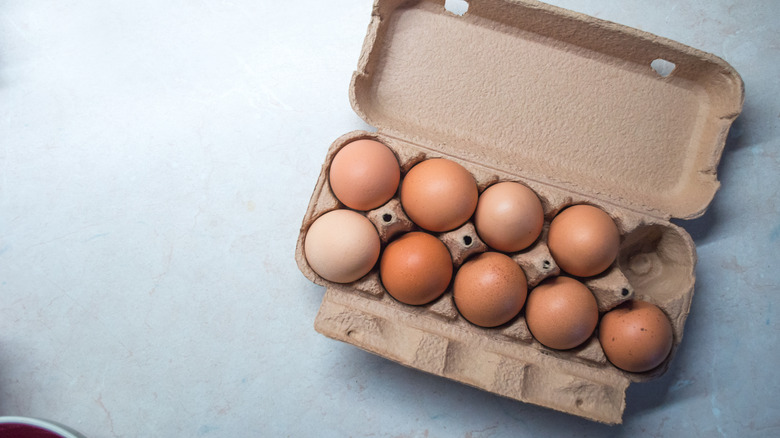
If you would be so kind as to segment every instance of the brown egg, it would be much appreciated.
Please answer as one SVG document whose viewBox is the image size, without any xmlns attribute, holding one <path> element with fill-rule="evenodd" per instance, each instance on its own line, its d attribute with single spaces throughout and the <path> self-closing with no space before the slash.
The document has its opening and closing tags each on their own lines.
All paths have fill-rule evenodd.
<svg viewBox="0 0 780 438">
<path fill-rule="evenodd" d="M 314 221 L 308 229 L 304 243 L 304 253 L 309 266 L 319 275 L 329 281 L 340 283 L 347 283 L 357 280 L 367 274 L 375 265 L 380 253 L 380 240 L 375 227 L 367 218 L 360 214 L 350 210 L 340 209 L 326 213 Z"/>
<path fill-rule="evenodd" d="M 437 232 L 450 231 L 465 223 L 474 213 L 478 199 L 478 190 L 473 176 L 462 166 L 452 161 L 445 159 L 429 159 L 416 165 L 406 174 L 401 185 L 400 201 L 405 211 L 414 223 L 427 230 Z"/>
<path fill-rule="evenodd" d="M 609 361 L 619 368 L 631 372 L 643 372 L 651 370 L 659 365 L 666 359 L 670 352 L 673 344 L 673 331 L 670 321 L 661 309 L 646 301 L 633 300 L 627 302 L 608 312 L 603 316 L 599 326 L 599 339 L 602 347 Z"/>
<path fill-rule="evenodd" d="M 560 268 L 566 272 L 575 276 L 586 277 L 598 275 L 611 266 L 618 254 L 620 242 L 620 235 L 617 227 L 609 215 L 599 208 L 588 205 L 575 205 L 564 210 L 551 221 L 548 237 L 548 247 L 553 257 Z"/>
<path fill-rule="evenodd" d="M 527 282 L 526 277 L 520 266 L 509 257 L 503 254 L 495 252 L 486 252 L 474 257 L 461 266 L 455 277 L 453 289 L 454 300 L 457 308 L 464 318 L 474 324 L 485 327 L 493 327 L 501 325 L 509 321 L 519 313 L 525 303 L 527 294 Z"/>
<path fill-rule="evenodd" d="M 330 164 L 329 179 L 330 185 L 336 197 L 347 207 L 358 210 L 370 210 L 381 206 L 391 199 L 396 193 L 400 179 L 400 170 L 398 162 L 392 151 L 385 145 L 377 141 L 366 139 L 351 142 L 338 151 Z"/>
<path fill-rule="evenodd" d="M 529 188 L 521 184 L 513 182 L 503 182 L 488 187 L 479 197 L 478 203 L 475 214 L 475 225 L 480 238 L 488 245 L 497 250 L 507 252 L 514 252 L 522 250 L 534 243 L 541 233 L 544 221 L 544 214 L 541 202 L 535 193 Z"/>
<path fill-rule="evenodd" d="M 544 281 L 530 292 L 526 306 L 525 315 L 529 329 L 534 337 L 541 343 L 550 348 L 562 350 L 573 348 L 581 344 L 591 336 L 595 329 L 598 322 L 598 308 L 596 300 L 592 293 L 584 284 L 570 277 L 559 276 Z"/>
<path fill-rule="evenodd" d="M 410 232 L 391 242 L 385 249 L 380 261 L 380 276 L 383 285 L 390 295 L 401 302 L 413 305 L 421 305 L 432 301 L 439 297 L 446 289 L 452 277 L 453 268 L 451 256 L 445 245 L 438 238 L 423 232 Z"/>
</svg>

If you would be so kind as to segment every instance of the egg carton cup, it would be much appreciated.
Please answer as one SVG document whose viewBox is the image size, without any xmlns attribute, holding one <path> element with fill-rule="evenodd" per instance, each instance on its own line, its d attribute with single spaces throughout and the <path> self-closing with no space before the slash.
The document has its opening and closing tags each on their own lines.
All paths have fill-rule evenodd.
<svg viewBox="0 0 780 438">
<path fill-rule="evenodd" d="M 377 0 L 350 90 L 352 106 L 363 119 L 378 128 L 377 132 L 355 131 L 336 139 L 329 149 L 300 229 L 295 258 L 304 276 L 327 289 L 313 326 L 322 334 L 417 369 L 502 395 L 608 424 L 621 424 L 628 384 L 651 380 L 666 372 L 680 344 L 694 291 L 696 255 L 693 239 L 669 218 L 692 218 L 703 214 L 719 185 L 715 172 L 729 127 L 740 111 L 744 92 L 739 75 L 720 58 L 650 34 L 536 2 L 501 0 L 471 0 L 465 16 L 446 11 L 442 1 Z M 542 201 L 546 221 L 541 236 L 526 250 L 508 254 L 525 272 L 530 290 L 545 279 L 563 274 L 547 248 L 546 238 L 551 218 L 568 206 L 587 203 L 603 210 L 613 219 L 622 236 L 618 257 L 611 267 L 596 277 L 579 278 L 595 295 L 600 315 L 630 299 L 645 300 L 659 306 L 671 322 L 674 340 L 671 353 L 661 365 L 645 373 L 625 372 L 609 363 L 598 340 L 598 330 L 580 347 L 563 351 L 546 348 L 532 337 L 522 313 L 506 324 L 493 328 L 477 327 L 461 317 L 454 304 L 451 285 L 438 299 L 422 307 L 399 303 L 383 289 L 377 266 L 364 277 L 350 284 L 333 283 L 318 276 L 307 263 L 302 247 L 308 228 L 322 214 L 345 207 L 333 194 L 328 183 L 329 165 L 340 148 L 357 139 L 372 139 L 387 145 L 397 157 L 403 177 L 416 163 L 433 158 L 446 158 L 461 164 L 474 176 L 480 193 L 496 182 L 515 181 L 530 187 Z M 383 248 L 402 233 L 420 230 L 405 214 L 397 196 L 373 211 L 361 212 L 376 226 Z M 470 221 L 452 231 L 433 234 L 449 248 L 455 269 L 475 255 L 489 250 Z M 650 67 L 655 59 L 674 60 L 676 70 L 663 77 Z"/>
</svg>

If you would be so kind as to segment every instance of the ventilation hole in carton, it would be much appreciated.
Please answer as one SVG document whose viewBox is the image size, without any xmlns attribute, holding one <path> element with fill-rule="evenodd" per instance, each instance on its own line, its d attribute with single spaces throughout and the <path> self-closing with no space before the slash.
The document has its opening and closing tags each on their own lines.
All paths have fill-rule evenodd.
<svg viewBox="0 0 780 438">
<path fill-rule="evenodd" d="M 652 61 L 650 65 L 653 70 L 661 77 L 666 77 L 670 75 L 674 70 L 676 68 L 676 64 L 664 59 L 659 58 Z"/>
<path fill-rule="evenodd" d="M 622 296 L 628 296 L 630 292 L 627 288 L 623 288 L 621 292 Z"/>
<path fill-rule="evenodd" d="M 391 222 L 392 218 L 392 215 L 388 213 L 384 213 L 386 214 L 383 214 L 382 219 L 385 223 L 387 223 Z"/>
<path fill-rule="evenodd" d="M 551 262 L 548 260 L 544 260 L 542 264 L 544 270 L 545 269 L 549 269 L 551 266 Z"/>
<path fill-rule="evenodd" d="M 463 0 L 445 0 L 445 9 L 450 12 L 456 15 L 462 16 L 468 11 L 469 5 L 467 1 Z"/>
<path fill-rule="evenodd" d="M 577 407 L 581 407 L 584 402 L 582 399 L 578 398 L 577 398 L 575 402 L 575 404 Z"/>
<path fill-rule="evenodd" d="M 472 237 L 467 235 L 463 237 L 463 241 L 464 245 L 468 247 L 469 246 L 473 243 L 473 241 Z"/>
</svg>

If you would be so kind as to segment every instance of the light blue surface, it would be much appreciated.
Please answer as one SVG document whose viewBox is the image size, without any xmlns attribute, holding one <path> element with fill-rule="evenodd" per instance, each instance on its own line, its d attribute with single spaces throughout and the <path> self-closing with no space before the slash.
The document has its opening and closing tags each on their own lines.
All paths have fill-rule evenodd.
<svg viewBox="0 0 780 438">
<path fill-rule="evenodd" d="M 705 217 L 681 224 L 693 235 L 698 251 L 696 291 L 681 348 L 668 373 L 658 380 L 629 387 L 623 425 L 611 427 L 503 398 L 401 366 L 317 334 L 312 326 L 323 291 L 300 275 L 293 258 L 295 239 L 328 145 L 344 132 L 368 128 L 349 107 L 347 89 L 368 25 L 372 2 L 359 0 L 277 2 L 240 0 L 184 2 L 75 0 L 64 2 L 10 0 L 0 3 L 0 403 L 0 414 L 50 418 L 92 437 L 187 436 L 221 437 L 258 436 L 494 437 L 514 436 L 780 436 L 778 331 L 780 227 L 780 1 L 556 1 L 552 3 L 658 34 L 725 58 L 744 77 L 746 89 L 745 107 L 730 136 L 718 171 L 722 186 Z"/>
</svg>

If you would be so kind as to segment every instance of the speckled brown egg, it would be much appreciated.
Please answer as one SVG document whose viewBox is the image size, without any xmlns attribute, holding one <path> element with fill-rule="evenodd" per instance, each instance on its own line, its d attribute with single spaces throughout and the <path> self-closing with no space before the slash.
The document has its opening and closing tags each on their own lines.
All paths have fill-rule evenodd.
<svg viewBox="0 0 780 438">
<path fill-rule="evenodd" d="M 452 259 L 446 246 L 437 238 L 424 232 L 409 232 L 388 244 L 383 253 L 380 262 L 380 272 L 381 282 L 389 294 L 400 302 L 412 305 L 421 305 L 433 301 L 445 291 L 451 280 L 453 271 Z"/>
<path fill-rule="evenodd" d="M 400 179 L 400 168 L 394 153 L 386 146 L 378 141 L 367 139 L 360 139 L 349 143 L 337 152 L 331 163 L 329 173 L 329 183 L 334 194 L 345 206 L 357 210 L 369 210 L 380 207 L 392 198 L 396 193 Z"/>
<path fill-rule="evenodd" d="M 514 252 L 522 250 L 534 243 L 541 233 L 544 222 L 544 211 L 540 200 L 530 188 L 515 182 L 502 182 L 488 187 L 479 197 L 477 208 L 474 217 L 475 226 L 480 237 L 487 245 L 499 251 L 508 252 Z"/>
<path fill-rule="evenodd" d="M 589 205 L 575 205 L 565 209 L 556 216 L 551 222 L 548 235 L 548 247 L 558 266 L 567 273 L 580 277 L 588 277 L 598 275 L 611 266 L 618 254 L 620 242 L 620 235 L 617 226 L 608 214 L 599 208 Z"/>
<path fill-rule="evenodd" d="M 412 221 L 424 229 L 435 232 L 442 232 L 454 229 L 468 221 L 476 209 L 479 194 L 476 183 L 473 177 L 463 166 L 448 159 L 439 158 L 426 160 L 414 166 L 406 175 L 401 183 L 400 199 L 403 209 Z"/>
<path fill-rule="evenodd" d="M 319 275 L 329 281 L 340 283 L 347 283 L 357 280 L 367 274 L 375 265 L 380 253 L 380 240 L 376 228 L 366 217 L 352 210 L 340 209 L 326 213 L 314 221 L 308 229 L 304 242 L 304 253 L 309 266 Z"/>
<path fill-rule="evenodd" d="M 493 327 L 501 325 L 509 321 L 519 313 L 525 303 L 527 295 L 527 279 L 520 266 L 506 255 L 496 252 L 486 252 L 474 257 L 461 266 L 455 277 L 453 288 L 453 296 L 457 309 L 464 318 L 475 325 L 486 327 Z"/>
<path fill-rule="evenodd" d="M 673 331 L 670 321 L 661 309 L 649 302 L 637 300 L 627 302 L 608 312 L 603 316 L 599 326 L 599 339 L 602 347 L 609 361 L 617 367 L 630 372 L 643 372 L 651 370 L 661 364 L 670 353 L 673 343 Z"/>
<path fill-rule="evenodd" d="M 527 324 L 534 338 L 547 347 L 562 350 L 574 348 L 587 340 L 593 333 L 598 322 L 598 307 L 595 297 L 585 285 L 571 277 L 559 276 L 544 281 L 530 292 L 526 306 L 525 314 Z"/>
</svg>

